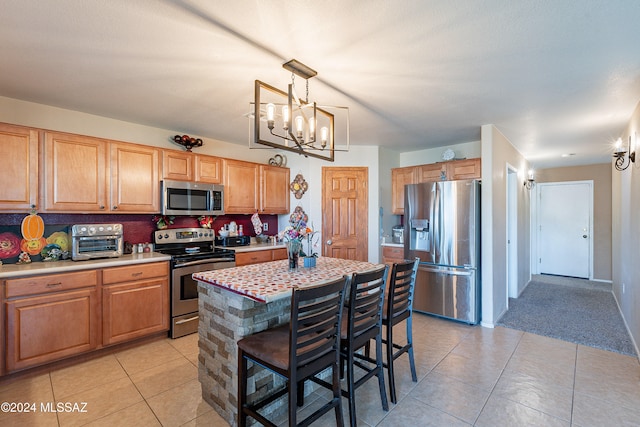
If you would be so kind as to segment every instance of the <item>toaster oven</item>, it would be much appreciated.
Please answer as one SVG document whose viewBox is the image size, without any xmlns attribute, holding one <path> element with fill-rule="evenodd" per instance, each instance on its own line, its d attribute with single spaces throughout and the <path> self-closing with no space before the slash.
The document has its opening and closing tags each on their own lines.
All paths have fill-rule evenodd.
<svg viewBox="0 0 640 427">
<path fill-rule="evenodd" d="M 76 261 L 100 258 L 107 258 L 118 257 L 122 255 L 124 245 L 122 224 L 78 224 L 71 227 L 71 239 L 72 247 L 71 252 L 72 260 Z"/>
</svg>

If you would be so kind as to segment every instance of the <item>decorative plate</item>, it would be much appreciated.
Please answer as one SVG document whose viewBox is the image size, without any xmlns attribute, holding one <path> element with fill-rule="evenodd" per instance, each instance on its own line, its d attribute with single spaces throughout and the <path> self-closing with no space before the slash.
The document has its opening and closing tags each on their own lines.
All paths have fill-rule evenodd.
<svg viewBox="0 0 640 427">
<path fill-rule="evenodd" d="M 455 157 L 455 152 L 451 149 L 446 149 L 442 154 L 442 159 L 445 161 L 449 161 L 454 159 Z"/>
<path fill-rule="evenodd" d="M 301 199 L 303 195 L 308 189 L 308 185 L 304 178 L 301 174 L 297 174 L 293 181 L 291 182 L 290 186 L 290 190 L 294 195 L 296 199 Z"/>
</svg>

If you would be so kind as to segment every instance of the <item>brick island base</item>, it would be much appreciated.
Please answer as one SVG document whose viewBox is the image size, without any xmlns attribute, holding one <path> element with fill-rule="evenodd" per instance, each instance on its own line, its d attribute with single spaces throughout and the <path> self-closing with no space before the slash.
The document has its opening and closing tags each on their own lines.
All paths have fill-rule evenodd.
<svg viewBox="0 0 640 427">
<path fill-rule="evenodd" d="M 285 298 L 267 303 L 258 302 L 224 289 L 200 282 L 198 283 L 200 320 L 199 325 L 199 365 L 198 374 L 202 389 L 203 399 L 234 427 L 237 423 L 237 383 L 238 379 L 237 364 L 237 341 L 243 337 L 289 322 L 290 298 Z M 255 376 L 249 378 L 248 384 L 249 402 L 260 397 L 262 391 L 269 390 L 280 385 L 282 381 L 261 369 Z M 272 408 L 273 412 L 278 408 Z"/>
</svg>

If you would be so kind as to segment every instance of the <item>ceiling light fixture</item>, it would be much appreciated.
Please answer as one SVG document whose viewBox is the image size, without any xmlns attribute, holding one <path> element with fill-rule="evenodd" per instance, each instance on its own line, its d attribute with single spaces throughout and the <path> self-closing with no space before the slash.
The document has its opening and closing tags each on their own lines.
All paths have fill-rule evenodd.
<svg viewBox="0 0 640 427">
<path fill-rule="evenodd" d="M 532 169 L 530 169 L 528 173 L 528 179 L 524 181 L 524 186 L 529 190 L 531 190 L 535 185 L 534 173 Z"/>
<path fill-rule="evenodd" d="M 626 156 L 627 152 L 622 147 L 622 139 L 618 137 L 615 147 L 615 151 L 613 155 L 615 168 L 619 171 L 622 171 L 628 168 L 630 164 L 635 162 L 635 150 L 632 151 L 631 140 L 631 135 L 629 135 L 629 139 L 628 148 L 629 153 L 628 157 Z"/>
<path fill-rule="evenodd" d="M 334 151 L 347 151 L 349 146 L 349 119 L 347 107 L 327 106 L 318 106 L 316 102 L 309 102 L 309 79 L 317 75 L 316 71 L 296 60 L 293 59 L 283 64 L 283 68 L 291 72 L 291 80 L 287 93 L 259 80 L 255 81 L 255 97 L 252 106 L 253 111 L 249 115 L 252 120 L 252 134 L 250 138 L 250 148 L 254 148 L 251 143 L 295 152 L 306 157 L 310 156 L 329 161 L 334 161 Z M 337 150 L 335 142 L 336 127 L 335 116 L 335 110 L 346 115 L 346 121 L 342 126 L 346 131 L 346 150 Z M 305 79 L 306 85 L 305 99 L 301 99 L 296 93 L 295 75 Z"/>
</svg>

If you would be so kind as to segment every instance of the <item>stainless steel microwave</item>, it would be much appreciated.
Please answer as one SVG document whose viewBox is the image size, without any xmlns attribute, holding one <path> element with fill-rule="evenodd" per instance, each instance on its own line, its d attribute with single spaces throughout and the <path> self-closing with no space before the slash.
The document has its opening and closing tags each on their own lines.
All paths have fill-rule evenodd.
<svg viewBox="0 0 640 427">
<path fill-rule="evenodd" d="M 216 216 L 224 214 L 224 187 L 220 185 L 206 183 L 168 180 L 162 181 L 162 211 L 163 215 L 182 215 L 186 216 L 191 215 L 205 215 Z"/>
</svg>

